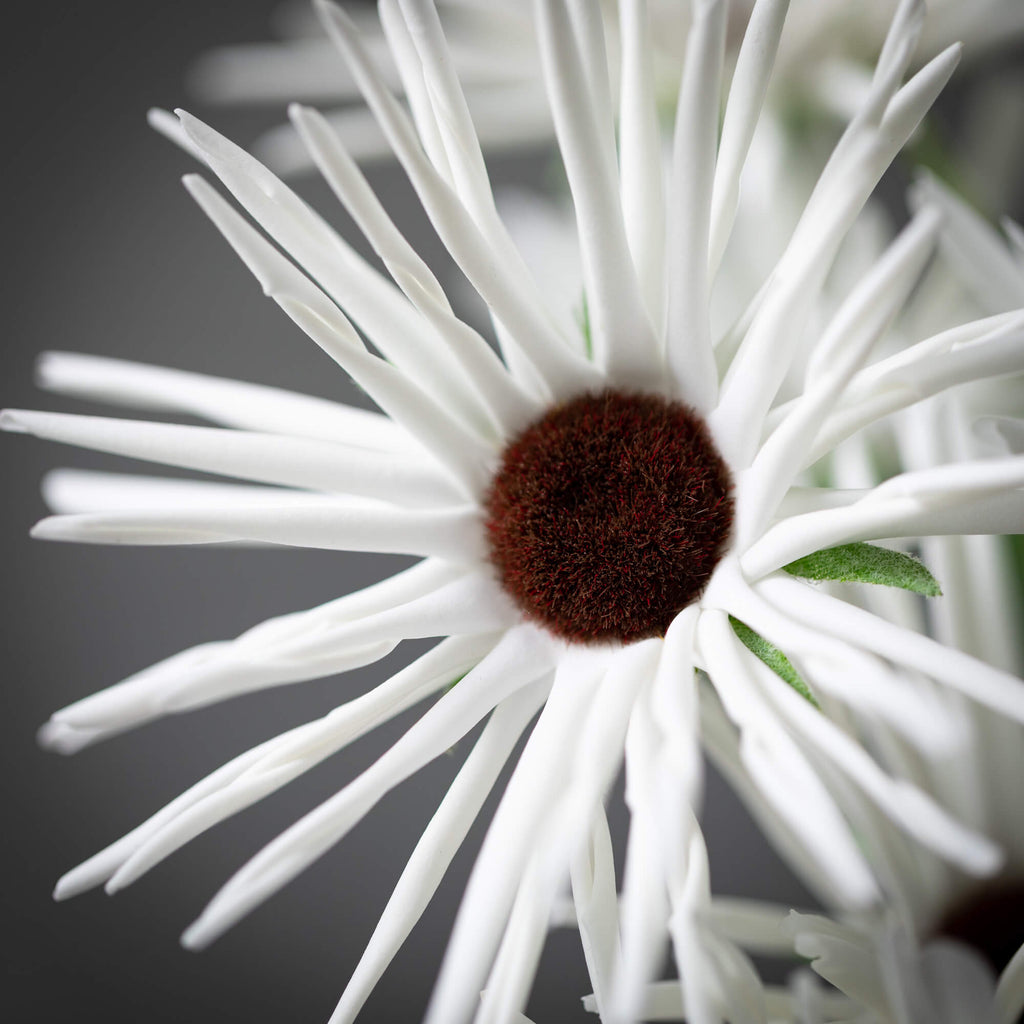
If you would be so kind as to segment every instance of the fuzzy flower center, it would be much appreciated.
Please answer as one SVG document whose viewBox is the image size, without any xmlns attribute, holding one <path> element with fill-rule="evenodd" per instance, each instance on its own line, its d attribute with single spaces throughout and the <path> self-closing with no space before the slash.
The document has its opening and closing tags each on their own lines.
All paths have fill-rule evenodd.
<svg viewBox="0 0 1024 1024">
<path fill-rule="evenodd" d="M 503 585 L 527 617 L 564 638 L 577 642 L 630 641 L 664 634 L 675 615 L 701 595 L 728 541 L 734 516 L 730 473 L 714 446 L 704 421 L 690 407 L 655 396 L 609 390 L 555 407 L 510 442 L 486 498 L 486 527 L 492 561 Z"/>
</svg>

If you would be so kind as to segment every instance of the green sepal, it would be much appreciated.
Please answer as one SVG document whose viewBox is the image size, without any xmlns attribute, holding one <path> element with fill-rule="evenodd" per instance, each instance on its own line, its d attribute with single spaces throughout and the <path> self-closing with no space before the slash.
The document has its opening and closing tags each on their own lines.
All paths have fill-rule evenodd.
<svg viewBox="0 0 1024 1024">
<path fill-rule="evenodd" d="M 786 656 L 766 639 L 743 622 L 730 615 L 729 620 L 734 632 L 747 649 L 766 665 L 797 692 L 815 707 L 819 706 L 809 687 Z"/>
<path fill-rule="evenodd" d="M 784 565 L 783 570 L 796 576 L 813 580 L 827 580 L 843 582 L 857 582 L 896 587 L 930 597 L 941 596 L 941 588 L 927 567 L 918 559 L 906 553 L 861 542 L 824 549 Z"/>
</svg>

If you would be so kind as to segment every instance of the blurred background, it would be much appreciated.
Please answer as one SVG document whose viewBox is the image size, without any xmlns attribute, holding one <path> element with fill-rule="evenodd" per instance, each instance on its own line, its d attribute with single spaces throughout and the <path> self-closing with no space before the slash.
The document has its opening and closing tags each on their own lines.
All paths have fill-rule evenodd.
<svg viewBox="0 0 1024 1024">
<path fill-rule="evenodd" d="M 176 939 L 228 877 L 277 833 L 350 780 L 409 725 L 411 715 L 384 727 L 262 803 L 202 836 L 115 899 L 96 891 L 59 906 L 49 896 L 58 875 L 114 840 L 235 754 L 363 692 L 422 648 L 410 645 L 371 670 L 257 694 L 153 724 L 68 758 L 40 751 L 33 734 L 52 711 L 186 646 L 231 636 L 269 616 L 317 604 L 393 572 L 402 560 L 296 550 L 164 549 L 81 547 L 29 542 L 26 531 L 44 512 L 38 485 L 46 470 L 65 465 L 132 470 L 127 463 L 13 436 L 0 438 L 5 482 L 2 543 L 5 659 L 2 757 L 6 791 L 3 857 L 4 982 L 0 1003 L 9 1020 L 147 1022 L 235 1020 L 320 1023 L 328 1017 L 418 836 L 455 773 L 469 742 L 406 782 L 339 846 L 203 954 L 183 952 Z M 280 119 L 279 112 L 215 110 L 187 96 L 183 70 L 209 46 L 268 38 L 274 0 L 24 5 L 3 40 L 8 119 L 5 171 L 5 314 L 0 401 L 7 406 L 126 415 L 42 395 L 32 385 L 37 353 L 54 348 L 114 356 L 269 384 L 358 403 L 361 396 L 269 301 L 179 185 L 192 161 L 145 126 L 146 108 L 184 104 L 242 143 Z M 712 774 L 704 814 L 717 892 L 809 906 L 809 898 L 765 845 L 723 784 Z M 360 1017 L 366 1022 L 413 1021 L 422 1014 L 482 828 L 477 826 L 431 907 Z M 550 941 L 529 1010 L 536 1021 L 587 1021 L 578 998 L 589 989 L 576 935 L 558 931 Z M 399 172 L 380 168 L 373 179 L 393 213 L 437 266 L 444 260 Z M 538 182 L 545 165 L 538 153 L 494 164 L 498 182 Z M 300 190 L 342 230 L 350 225 L 324 188 L 309 179 Z M 947 100 L 949 124 L 956 125 L 956 95 Z"/>
</svg>

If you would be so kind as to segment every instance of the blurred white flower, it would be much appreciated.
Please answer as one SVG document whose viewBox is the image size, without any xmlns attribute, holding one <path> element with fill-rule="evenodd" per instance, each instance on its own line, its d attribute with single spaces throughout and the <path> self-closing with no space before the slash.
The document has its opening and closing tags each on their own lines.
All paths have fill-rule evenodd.
<svg viewBox="0 0 1024 1024">
<path fill-rule="evenodd" d="M 1018 723 L 1024 719 L 1024 691 L 1012 675 L 826 594 L 796 577 L 838 575 L 928 588 L 921 566 L 861 542 L 918 535 L 1003 532 L 1024 513 L 1024 457 L 947 462 L 858 491 L 801 486 L 802 471 L 877 419 L 959 384 L 1024 368 L 1024 313 L 1001 314 L 933 336 L 895 356 L 870 362 L 873 348 L 915 287 L 934 250 L 942 218 L 926 206 L 847 293 L 825 325 L 811 319 L 835 255 L 875 185 L 956 67 L 958 48 L 944 50 L 901 87 L 923 24 L 920 1 L 900 4 L 867 96 L 836 147 L 769 279 L 722 333 L 712 330 L 709 298 L 733 225 L 741 173 L 763 102 L 787 3 L 760 0 L 739 53 L 718 141 L 728 5 L 698 0 L 688 35 L 669 172 L 663 173 L 650 29 L 642 0 L 623 4 L 618 148 L 599 8 L 582 0 L 539 0 L 534 8 L 543 78 L 573 199 L 585 297 L 582 328 L 548 302 L 497 214 L 477 135 L 434 7 L 426 0 L 382 0 L 380 11 L 413 113 L 407 117 L 347 15 L 327 2 L 317 8 L 443 242 L 492 315 L 501 355 L 452 311 L 440 284 L 388 217 L 344 146 L 320 114 L 295 105 L 290 116 L 310 155 L 394 279 L 377 272 L 268 169 L 187 113 L 176 130 L 280 249 L 196 175 L 187 188 L 282 309 L 375 400 L 383 415 L 244 384 L 84 356 L 49 354 L 41 365 L 44 384 L 66 394 L 204 417 L 230 430 L 23 411 L 4 412 L 2 426 L 45 438 L 255 482 L 255 487 L 63 471 L 45 488 L 57 514 L 34 528 L 40 538 L 128 544 L 249 543 L 406 553 L 425 559 L 408 571 L 324 606 L 263 622 L 235 640 L 195 647 L 54 714 L 43 739 L 68 752 L 145 721 L 256 689 L 320 677 L 379 660 L 405 638 L 448 637 L 380 687 L 233 760 L 58 883 L 61 898 L 103 883 L 117 891 L 199 833 L 272 792 L 387 718 L 440 693 L 416 724 L 364 773 L 273 841 L 227 883 L 184 937 L 195 948 L 213 940 L 339 841 L 387 792 L 486 719 L 481 735 L 414 852 L 332 1020 L 351 1021 L 427 903 L 521 734 L 539 712 L 475 865 L 427 1016 L 429 1023 L 515 1020 L 525 1003 L 553 910 L 567 877 L 601 1017 L 635 1022 L 670 941 L 690 1022 L 757 1019 L 764 995 L 746 959 L 708 925 L 709 867 L 694 809 L 700 796 L 700 719 L 718 714 L 752 789 L 839 907 L 867 908 L 882 897 L 856 835 L 821 779 L 841 779 L 878 816 L 969 877 L 998 871 L 999 847 L 910 781 L 888 774 L 857 735 L 860 724 L 882 723 L 924 759 L 964 742 L 952 705 L 974 701 Z M 620 907 L 603 799 L 623 761 L 631 820 Z M 811 339 L 800 387 L 787 399 L 779 389 Z"/>
<path fill-rule="evenodd" d="M 235 105 L 279 105 L 296 100 L 342 104 L 327 115 L 357 160 L 390 159 L 391 151 L 374 118 L 359 101 L 358 83 L 337 64 L 304 0 L 281 6 L 277 20 L 280 40 L 224 46 L 204 54 L 191 70 L 191 88 L 202 101 Z M 470 113 L 485 151 L 498 152 L 551 144 L 554 132 L 544 88 L 530 5 L 519 0 L 439 0 L 437 7 L 449 41 L 451 59 L 465 91 Z M 795 0 L 780 47 L 771 100 L 778 111 L 823 112 L 848 118 L 856 111 L 870 86 L 871 70 L 891 20 L 895 0 Z M 915 59 L 923 63 L 957 40 L 963 42 L 968 60 L 980 61 L 1024 38 L 1024 7 L 1016 0 L 931 0 L 928 22 Z M 669 112 L 674 104 L 693 4 L 671 0 L 650 0 L 652 83 L 657 100 Z M 272 130 L 256 142 L 254 152 L 281 174 L 313 169 L 309 154 L 289 124 Z M 399 61 L 391 58 L 388 26 L 382 31 L 371 13 L 357 7 L 352 14 L 392 88 L 404 88 Z M 622 46 L 624 9 L 614 0 L 599 0 L 613 85 Z M 734 58 L 753 5 L 752 0 L 734 0 L 727 25 L 727 63 Z M 991 149 L 996 142 L 990 130 L 976 140 Z M 979 117 L 1001 97 L 988 95 Z"/>
</svg>

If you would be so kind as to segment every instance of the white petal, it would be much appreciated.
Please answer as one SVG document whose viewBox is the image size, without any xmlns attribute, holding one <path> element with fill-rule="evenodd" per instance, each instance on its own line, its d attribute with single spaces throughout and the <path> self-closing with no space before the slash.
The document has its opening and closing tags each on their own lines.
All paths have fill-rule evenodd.
<svg viewBox="0 0 1024 1024">
<path fill-rule="evenodd" d="M 171 711 L 201 706 L 238 693 L 330 675 L 381 656 L 410 632 L 425 636 L 447 624 L 453 634 L 463 622 L 473 632 L 483 613 L 491 605 L 490 629 L 498 629 L 494 615 L 501 612 L 471 578 L 449 589 L 445 586 L 458 577 L 448 564 L 425 562 L 373 586 L 308 611 L 291 613 L 266 620 L 230 641 L 204 643 L 169 657 L 113 686 L 82 699 L 56 712 L 52 721 L 79 729 L 119 730 Z M 475 599 L 480 606 L 467 615 L 467 607 Z"/>
<path fill-rule="evenodd" d="M 351 156 L 364 167 L 383 162 L 390 163 L 393 159 L 393 152 L 373 112 L 362 104 L 331 111 L 326 115 L 333 132 L 343 139 Z M 315 165 L 307 149 L 291 123 L 284 123 L 271 128 L 255 138 L 250 145 L 250 151 L 266 165 L 282 177 L 289 178 L 315 171 Z"/>
<path fill-rule="evenodd" d="M 785 904 L 773 904 L 756 900 L 733 897 L 715 897 L 703 916 L 714 932 L 736 943 L 749 951 L 763 955 L 786 956 L 793 954 L 792 939 L 783 926 L 792 908 Z"/>
<path fill-rule="evenodd" d="M 384 0 L 383 8 L 399 4 L 407 29 L 420 59 L 426 92 L 433 107 L 435 119 L 451 170 L 452 184 L 478 222 L 484 222 L 495 214 L 490 184 L 479 143 L 462 88 L 435 7 L 420 0 Z"/>
<path fill-rule="evenodd" d="M 775 577 L 757 583 L 757 591 L 806 624 L 881 655 L 897 664 L 920 671 L 983 704 L 1018 721 L 1024 721 L 1024 682 L 975 658 L 910 631 L 891 624 L 876 616 L 810 588 L 794 580 Z"/>
<path fill-rule="evenodd" d="M 658 388 L 664 384 L 657 340 L 641 298 L 636 269 L 631 259 L 622 214 L 609 118 L 598 107 L 600 98 L 592 94 L 587 68 L 564 0 L 538 0 L 535 10 L 541 56 L 554 121 L 576 211 L 586 295 L 595 359 L 616 386 Z"/>
<path fill-rule="evenodd" d="M 400 10 L 394 0 L 382 0 L 377 4 L 381 27 L 395 61 L 411 116 L 423 148 L 437 172 L 449 185 L 453 184 L 452 168 L 424 76 L 423 66 L 410 32 Z M 369 42 L 374 38 L 371 32 Z"/>
<path fill-rule="evenodd" d="M 662 166 L 662 145 L 654 92 L 653 50 L 646 0 L 625 0 L 618 6 L 622 54 L 619 130 L 620 193 L 625 232 L 650 321 L 658 330 L 664 319 L 666 281 L 665 260 L 665 189 Z"/>
<path fill-rule="evenodd" d="M 270 507 L 316 505 L 330 506 L 337 501 L 333 496 L 269 487 L 244 486 L 201 481 L 73 469 L 59 469 L 49 472 L 43 479 L 41 488 L 44 500 L 51 511 L 59 513 L 109 512 L 126 509 L 163 509 L 270 506 Z"/>
<path fill-rule="evenodd" d="M 998 983 L 995 997 L 1000 1016 L 1000 1024 L 1014 1024 L 1024 1009 L 1024 945 L 1014 955 L 1001 974 Z"/>
<path fill-rule="evenodd" d="M 524 728 L 542 703 L 548 685 L 541 683 L 523 689 L 498 706 L 434 815 L 424 830 L 389 900 L 328 1024 L 350 1024 L 356 1017 L 373 988 L 421 915 L 460 846 Z"/>
<path fill-rule="evenodd" d="M 294 728 L 236 757 L 193 786 L 131 832 L 68 873 L 58 883 L 54 898 L 65 899 L 87 890 L 118 874 L 117 889 L 126 885 L 154 863 L 150 856 L 158 849 L 162 858 L 212 822 L 202 825 L 205 808 L 221 806 L 218 821 L 261 797 L 249 784 L 278 773 L 282 785 L 290 778 L 279 774 L 293 762 L 297 775 L 448 683 L 478 663 L 496 643 L 495 637 L 450 637 L 373 690 L 338 707 L 319 720 Z M 199 821 L 198 827 L 189 833 L 181 826 Z M 237 802 L 224 807 L 225 794 Z M 170 837 L 178 837 L 173 846 L 166 843 Z"/>
<path fill-rule="evenodd" d="M 620 958 L 618 908 L 614 855 L 607 817 L 602 807 L 595 814 L 588 843 L 581 847 L 571 863 L 570 870 L 575 916 L 590 978 L 602 1013 L 608 1004 L 615 967 Z"/>
<path fill-rule="evenodd" d="M 483 556 L 479 516 L 476 510 L 438 511 L 403 510 L 380 503 L 342 504 L 340 499 L 329 507 L 266 507 L 165 510 L 141 509 L 134 512 L 91 513 L 48 517 L 38 522 L 31 531 L 33 538 L 67 542 L 130 545 L 157 545 L 251 543 L 307 547 L 323 549 L 438 556 L 461 562 L 474 562 Z"/>
<path fill-rule="evenodd" d="M 995 843 L 954 819 L 927 794 L 906 780 L 887 777 L 858 741 L 852 739 L 765 666 L 753 663 L 751 654 L 747 659 L 751 669 L 760 676 L 761 684 L 793 727 L 803 736 L 804 741 L 833 763 L 863 790 L 895 825 L 905 830 L 918 841 L 966 872 L 981 876 L 993 873 L 1001 864 L 1003 855 Z"/>
<path fill-rule="evenodd" d="M 535 402 L 518 388 L 494 352 L 481 336 L 452 313 L 446 296 L 433 274 L 390 219 L 353 160 L 321 116 L 311 109 L 292 105 L 290 115 L 321 172 L 369 240 L 396 282 L 445 341 L 463 376 L 465 387 L 476 394 L 479 405 L 504 435 L 519 431 L 538 411 Z"/>
<path fill-rule="evenodd" d="M 743 802 L 747 810 L 775 848 L 779 850 L 787 862 L 794 865 L 805 885 L 824 903 L 833 904 L 836 899 L 830 868 L 809 850 L 800 835 L 791 828 L 785 819 L 776 814 L 757 787 L 743 761 L 738 731 L 708 683 L 702 688 L 700 709 L 703 745 L 716 766 Z"/>
<path fill-rule="evenodd" d="M 667 358 L 676 388 L 685 402 L 703 413 L 714 407 L 718 394 L 718 375 L 712 351 L 710 327 L 709 236 L 727 12 L 727 4 L 718 0 L 706 0 L 695 5 L 694 16 L 689 32 L 675 122 L 668 232 L 669 305 L 666 344 Z"/>
<path fill-rule="evenodd" d="M 934 203 L 944 211 L 947 220 L 941 243 L 942 255 L 950 264 L 957 278 L 966 283 L 972 292 L 980 298 L 986 310 L 995 312 L 1017 308 L 1024 302 L 1024 272 L 1015 262 L 1005 242 L 984 218 L 951 190 L 930 174 L 925 174 L 916 184 L 911 196 L 916 204 Z"/>
<path fill-rule="evenodd" d="M 780 521 L 766 531 L 741 557 L 743 574 L 754 581 L 807 554 L 844 543 L 889 538 L 933 535 L 1013 532 L 1024 504 L 1024 455 L 1007 458 L 948 464 L 930 469 L 901 474 L 884 482 L 850 505 L 806 513 Z M 1005 524 L 1010 530 L 997 529 Z"/>
<path fill-rule="evenodd" d="M 835 886 L 835 898 L 848 906 L 864 906 L 876 900 L 878 890 L 847 826 L 821 780 L 800 749 L 782 728 L 778 715 L 757 691 L 752 665 L 723 612 L 707 611 L 701 617 L 698 629 L 699 648 L 714 685 L 729 714 L 741 729 L 740 753 L 751 780 L 775 812 L 814 855 Z"/>
<path fill-rule="evenodd" d="M 924 208 L 902 232 L 848 296 L 825 329 L 808 363 L 805 388 L 794 407 L 762 446 L 743 480 L 737 528 L 739 547 L 745 547 L 749 538 L 761 532 L 804 462 L 813 439 L 849 380 L 865 359 L 894 315 L 902 308 L 932 254 L 941 222 L 935 208 Z"/>
<path fill-rule="evenodd" d="M 603 814 L 601 803 L 617 772 L 623 753 L 623 742 L 631 711 L 639 692 L 648 687 L 662 646 L 659 640 L 645 640 L 608 654 L 606 673 L 580 722 L 572 760 L 560 795 L 534 836 L 534 851 L 521 880 L 517 897 L 489 980 L 479 1021 L 499 1020 L 498 1007 L 505 1011 L 523 1008 L 551 909 L 570 864 L 580 849 L 587 847 L 595 815 Z"/>
<path fill-rule="evenodd" d="M 600 657 L 584 648 L 571 648 L 560 656 L 553 688 L 508 785 L 470 876 L 426 1017 L 427 1024 L 442 1024 L 470 1018 L 492 963 L 525 866 L 535 840 L 535 831 L 558 799 L 551 780 L 562 778 L 572 760 L 579 721 L 584 715 L 602 667 Z"/>
<path fill-rule="evenodd" d="M 149 126 L 192 157 L 201 163 L 205 163 L 205 157 L 200 149 L 188 136 L 184 130 L 178 118 L 172 112 L 159 108 L 150 108 L 147 112 L 147 122 Z"/>
<path fill-rule="evenodd" d="M 188 948 L 204 948 L 337 843 L 387 792 L 450 747 L 502 700 L 545 674 L 551 662 L 546 640 L 531 627 L 518 627 L 509 631 L 495 649 L 454 687 L 448 690 L 396 744 L 355 780 L 279 836 L 234 875 L 181 938 Z"/>
<path fill-rule="evenodd" d="M 103 357 L 63 352 L 48 352 L 40 356 L 36 369 L 39 387 L 71 397 L 150 410 L 194 415 L 232 428 L 343 442 L 374 451 L 397 451 L 420 450 L 413 438 L 381 414 L 271 387 Z"/>
<path fill-rule="evenodd" d="M 316 6 L 325 26 L 346 61 L 406 171 L 432 223 L 451 254 L 492 311 L 514 339 L 516 352 L 505 352 L 511 368 L 516 369 L 516 359 L 527 360 L 556 397 L 565 397 L 601 380 L 585 360 L 573 356 L 544 313 L 537 288 L 500 224 L 489 224 L 485 233 L 428 161 L 407 118 L 383 82 L 348 15 L 334 4 L 319 1 Z"/>
<path fill-rule="evenodd" d="M 201 148 L 210 167 L 256 221 L 360 327 L 385 357 L 419 383 L 427 393 L 473 427 L 479 423 L 479 412 L 463 385 L 449 349 L 399 290 L 374 269 L 293 192 L 250 155 L 185 111 L 178 111 L 187 135 Z"/>
<path fill-rule="evenodd" d="M 669 911 L 658 797 L 658 774 L 661 768 L 660 749 L 663 741 L 648 698 L 641 696 L 631 716 L 625 742 L 625 797 L 630 816 L 621 899 L 622 953 L 614 978 L 608 1017 L 612 1020 L 640 1020 L 645 988 L 658 972 L 667 941 Z"/>
<path fill-rule="evenodd" d="M 1024 371 L 1024 316 L 1018 311 L 951 329 L 869 367 L 854 377 L 841 403 L 823 427 L 805 461 L 810 464 L 866 425 L 954 386 L 988 378 Z"/>
<path fill-rule="evenodd" d="M 480 1006 L 472 1024 L 514 1024 L 521 1016 L 544 944 L 550 912 L 558 890 L 558 882 L 545 871 L 545 850 L 539 845 L 533 852 L 524 871 L 490 975 L 480 997 Z"/>
<path fill-rule="evenodd" d="M 709 271 L 712 278 L 716 274 L 732 229 L 738 203 L 740 180 L 754 131 L 758 122 L 775 59 L 783 26 L 789 6 L 789 0 L 759 0 L 753 6 L 737 59 L 724 116 L 712 192 L 709 237 Z"/>
<path fill-rule="evenodd" d="M 761 437 L 765 416 L 796 353 L 802 328 L 841 243 L 886 167 L 913 131 L 953 71 L 959 58 L 959 47 L 952 47 L 934 59 L 889 100 L 890 82 L 849 125 L 820 178 L 786 250 L 780 260 L 724 384 L 721 402 L 709 420 L 717 440 L 733 465 L 748 465 Z M 876 124 L 872 104 L 886 98 L 885 114 Z"/>
<path fill-rule="evenodd" d="M 202 179 L 191 175 L 185 179 L 186 187 L 259 281 L 265 291 L 333 359 L 343 367 L 383 410 L 423 443 L 439 461 L 451 470 L 464 487 L 482 488 L 489 475 L 484 465 L 493 453 L 483 440 L 462 426 L 396 367 L 370 354 L 341 310 L 308 278 L 278 252 Z"/>
<path fill-rule="evenodd" d="M 373 452 L 342 443 L 245 431 L 23 410 L 5 410 L 0 416 L 0 429 L 28 433 L 37 437 L 105 452 L 199 471 L 283 486 L 385 499 L 413 505 L 441 503 L 460 504 L 460 496 L 440 470 L 414 456 Z"/>
</svg>

